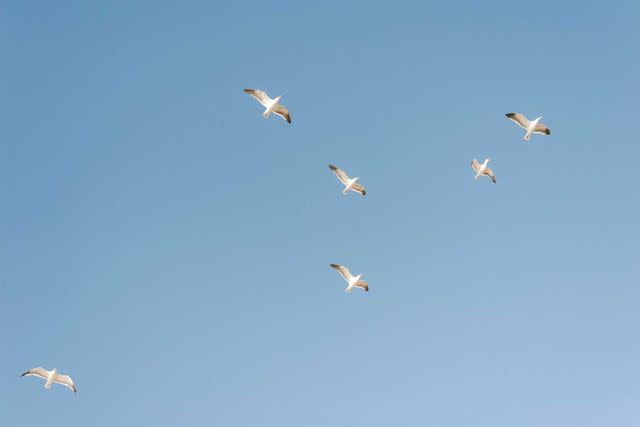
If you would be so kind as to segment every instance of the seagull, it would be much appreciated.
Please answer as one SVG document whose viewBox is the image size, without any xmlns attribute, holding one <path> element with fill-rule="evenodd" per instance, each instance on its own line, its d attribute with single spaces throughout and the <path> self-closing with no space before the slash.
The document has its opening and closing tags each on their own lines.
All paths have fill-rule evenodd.
<svg viewBox="0 0 640 427">
<path fill-rule="evenodd" d="M 475 180 L 477 180 L 481 175 L 485 175 L 489 177 L 496 184 L 496 178 L 492 171 L 487 165 L 490 160 L 491 159 L 487 158 L 482 165 L 475 159 L 471 162 L 471 166 L 476 173 Z"/>
<path fill-rule="evenodd" d="M 545 124 L 539 123 L 542 118 L 542 116 L 537 117 L 534 121 L 530 121 L 523 115 L 519 113 L 505 113 L 506 117 L 513 121 L 526 130 L 526 133 L 523 139 L 527 141 L 530 139 L 532 133 L 535 133 L 549 135 L 551 134 L 550 130 Z"/>
<path fill-rule="evenodd" d="M 343 194 L 347 194 L 351 190 L 360 194 L 363 196 L 366 195 L 366 191 L 364 187 L 360 184 L 355 182 L 359 179 L 359 177 L 351 178 L 341 169 L 329 164 L 329 167 L 343 184 L 345 185 L 343 192 Z"/>
<path fill-rule="evenodd" d="M 348 286 L 345 292 L 350 293 L 353 287 L 358 287 L 368 292 L 369 290 L 368 284 L 365 280 L 361 280 L 362 274 L 353 277 L 348 268 L 338 264 L 329 264 L 332 268 L 336 269 L 347 282 Z"/>
<path fill-rule="evenodd" d="M 280 116 L 286 120 L 291 125 L 291 120 L 290 115 L 287 108 L 278 103 L 282 97 L 280 96 L 276 97 L 275 99 L 271 99 L 265 92 L 257 89 L 244 89 L 244 91 L 253 97 L 257 100 L 266 108 L 263 114 L 263 118 L 267 119 L 272 112 Z"/>
<path fill-rule="evenodd" d="M 33 376 L 41 378 L 46 381 L 45 386 L 44 384 L 45 389 L 50 389 L 53 383 L 61 384 L 69 388 L 75 393 L 77 393 L 77 390 L 71 378 L 66 375 L 62 375 L 58 374 L 55 368 L 51 371 L 46 370 L 41 367 L 38 367 L 25 372 L 20 375 L 21 377 L 28 376 Z"/>
</svg>

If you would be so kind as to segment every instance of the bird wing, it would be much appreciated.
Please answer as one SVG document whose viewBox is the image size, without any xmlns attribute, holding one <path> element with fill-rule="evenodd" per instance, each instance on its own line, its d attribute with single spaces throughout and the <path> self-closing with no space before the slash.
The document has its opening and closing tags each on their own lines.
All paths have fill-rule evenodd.
<svg viewBox="0 0 640 427">
<path fill-rule="evenodd" d="M 362 196 L 366 195 L 366 191 L 364 187 L 360 184 L 358 183 L 354 183 L 351 188 L 354 191 L 362 195 Z"/>
<path fill-rule="evenodd" d="M 285 119 L 290 125 L 291 123 L 291 118 L 287 108 L 281 105 L 282 104 L 277 104 L 273 112 L 278 115 Z"/>
<path fill-rule="evenodd" d="M 490 168 L 486 168 L 484 172 L 484 175 L 486 175 L 495 183 L 496 183 L 496 179 L 494 174 L 492 170 Z"/>
<path fill-rule="evenodd" d="M 76 393 L 77 393 L 77 390 L 73 382 L 69 376 L 67 375 L 62 375 L 56 374 L 54 381 L 55 383 L 63 385 L 67 387 Z"/>
<path fill-rule="evenodd" d="M 21 374 L 20 376 L 35 376 L 46 380 L 49 376 L 49 371 L 48 371 L 41 367 L 37 367 L 37 368 L 32 369 Z"/>
<path fill-rule="evenodd" d="M 363 280 L 360 280 L 353 286 L 358 287 L 368 292 L 369 290 L 368 284 L 367 282 Z"/>
<path fill-rule="evenodd" d="M 266 93 L 260 90 L 256 89 L 244 89 L 244 92 L 248 93 L 250 95 L 260 102 L 263 106 L 268 107 L 272 100 Z"/>
<path fill-rule="evenodd" d="M 338 178 L 345 186 L 348 182 L 350 178 L 348 176 L 343 170 L 335 166 L 331 165 L 329 165 L 330 168 Z"/>
<path fill-rule="evenodd" d="M 538 123 L 535 127 L 533 132 L 535 133 L 549 135 L 551 134 L 550 129 L 545 125 L 541 123 Z"/>
<path fill-rule="evenodd" d="M 507 113 L 506 115 L 509 119 L 513 121 L 523 128 L 527 130 L 531 122 L 523 115 L 519 113 Z"/>
<path fill-rule="evenodd" d="M 479 168 L 480 170 L 480 165 L 478 161 L 475 159 L 472 160 L 471 165 L 474 171 L 478 172 Z"/>
<path fill-rule="evenodd" d="M 341 265 L 335 264 L 330 264 L 330 266 L 338 271 L 347 282 L 351 281 L 353 277 L 350 272 L 347 268 Z"/>
</svg>

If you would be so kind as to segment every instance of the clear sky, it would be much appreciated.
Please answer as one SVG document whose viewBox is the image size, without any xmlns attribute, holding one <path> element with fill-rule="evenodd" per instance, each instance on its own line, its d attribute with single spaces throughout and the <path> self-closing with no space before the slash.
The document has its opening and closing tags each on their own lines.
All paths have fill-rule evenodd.
<svg viewBox="0 0 640 427">
<path fill-rule="evenodd" d="M 611 427 L 640 425 L 640 226 L 638 108 L 640 65 L 640 2 L 592 2 L 503 2 L 349 2 L 328 0 L 319 2 L 8 1 L 0 12 L 0 35 L 4 64 L 0 70 L 0 204 L 0 426 L 323 426 Z M 74 377 L 79 395 L 59 386 L 47 392 L 41 380 L 16 376 L 34 366 L 57 369 Z M 275 116 L 264 121 L 261 106 L 241 90 L 260 87 L 290 107 L 292 126 Z M 553 134 L 522 142 L 523 131 L 503 116 L 510 110 L 543 117 Z M 343 263 L 368 281 L 372 292 L 344 293 L 345 283 L 328 264 Z M 344 195 L 328 164 L 341 166 L 367 186 L 368 196 Z M 470 160 L 489 157 L 498 182 L 474 181 Z"/>
</svg>

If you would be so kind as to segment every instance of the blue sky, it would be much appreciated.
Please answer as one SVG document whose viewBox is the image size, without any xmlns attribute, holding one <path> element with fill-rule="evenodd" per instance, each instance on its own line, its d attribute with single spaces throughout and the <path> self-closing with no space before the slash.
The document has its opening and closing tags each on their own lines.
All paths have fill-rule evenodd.
<svg viewBox="0 0 640 427">
<path fill-rule="evenodd" d="M 0 227 L 0 315 L 3 349 L 0 353 L 0 424 L 10 426 L 391 426 L 630 426 L 640 424 L 639 256 L 638 139 L 639 3 L 624 0 L 613 5 L 542 1 L 528 4 L 525 12 L 506 2 L 158 2 L 10 1 L 0 11 L 0 35 L 5 61 L 1 73 Z M 76 397 L 60 386 L 46 392 L 35 378 L 19 379 L 17 374 L 37 365 L 71 374 L 80 390 Z M 260 106 L 241 90 L 253 86 L 282 97 L 293 118 L 291 127 L 277 117 L 263 120 Z M 544 118 L 553 135 L 522 142 L 523 132 L 503 116 L 510 110 Z M 343 281 L 327 264 L 343 263 L 370 282 L 371 292 L 345 294 Z M 343 196 L 328 162 L 360 177 L 369 194 Z M 490 156 L 499 183 L 475 181 L 468 162 Z"/>
</svg>

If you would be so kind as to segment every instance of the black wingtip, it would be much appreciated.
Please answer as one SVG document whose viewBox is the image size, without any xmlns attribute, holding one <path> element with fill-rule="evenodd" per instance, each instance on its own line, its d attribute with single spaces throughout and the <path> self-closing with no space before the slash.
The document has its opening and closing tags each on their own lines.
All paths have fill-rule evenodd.
<svg viewBox="0 0 640 427">
<path fill-rule="evenodd" d="M 551 133 L 549 129 L 546 129 L 546 133 L 545 131 L 546 135 L 550 135 Z"/>
<path fill-rule="evenodd" d="M 363 189 L 362 196 L 365 196 L 367 194 L 365 189 L 364 191 Z"/>
<path fill-rule="evenodd" d="M 505 116 L 509 118 L 513 118 L 511 117 L 515 116 L 515 113 L 511 112 L 512 113 L 506 113 Z"/>
</svg>

